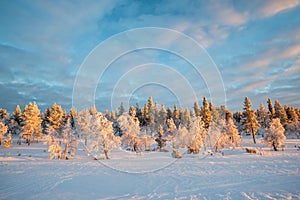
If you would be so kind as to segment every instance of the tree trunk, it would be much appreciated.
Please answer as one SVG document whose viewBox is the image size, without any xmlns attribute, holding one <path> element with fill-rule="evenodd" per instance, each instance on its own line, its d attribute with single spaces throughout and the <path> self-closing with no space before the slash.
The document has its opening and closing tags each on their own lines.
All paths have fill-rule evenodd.
<svg viewBox="0 0 300 200">
<path fill-rule="evenodd" d="M 274 141 L 273 140 L 272 144 L 274 151 L 278 151 L 277 147 L 276 146 Z"/>
<path fill-rule="evenodd" d="M 66 143 L 65 148 L 63 154 L 63 159 L 67 160 L 68 148 L 68 143 Z"/>
<path fill-rule="evenodd" d="M 253 130 L 253 128 L 250 130 L 252 131 L 252 135 L 254 144 L 256 144 L 256 138 L 255 134 Z"/>
</svg>

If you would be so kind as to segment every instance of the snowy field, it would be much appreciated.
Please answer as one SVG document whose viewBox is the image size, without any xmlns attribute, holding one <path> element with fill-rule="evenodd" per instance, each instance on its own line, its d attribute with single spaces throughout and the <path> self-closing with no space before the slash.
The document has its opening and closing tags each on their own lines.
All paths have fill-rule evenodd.
<svg viewBox="0 0 300 200">
<path fill-rule="evenodd" d="M 256 146 L 263 155 L 247 154 L 243 148 L 232 150 L 225 150 L 224 154 L 206 155 L 183 155 L 182 159 L 173 159 L 170 152 L 163 153 L 151 152 L 136 155 L 135 153 L 116 150 L 111 153 L 111 160 L 94 160 L 86 155 L 83 147 L 79 148 L 76 159 L 70 160 L 48 160 L 47 146 L 41 143 L 28 146 L 24 144 L 20 146 L 14 143 L 12 148 L 5 149 L 0 145 L 0 177 L 1 181 L 0 188 L 0 199 L 300 199 L 300 176 L 299 172 L 300 162 L 300 152 L 295 146 L 300 146 L 300 140 L 289 139 L 286 143 L 286 150 L 277 152 L 271 151 L 261 143 Z M 243 147 L 253 147 L 252 139 L 244 139 L 242 143 Z"/>
</svg>

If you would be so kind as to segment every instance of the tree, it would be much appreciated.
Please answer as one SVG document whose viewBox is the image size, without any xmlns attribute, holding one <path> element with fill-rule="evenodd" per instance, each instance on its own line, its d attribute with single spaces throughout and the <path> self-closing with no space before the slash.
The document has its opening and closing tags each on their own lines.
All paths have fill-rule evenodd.
<svg viewBox="0 0 300 200">
<path fill-rule="evenodd" d="M 50 109 L 50 114 L 48 118 L 49 123 L 57 132 L 61 128 L 63 117 L 63 111 L 61 107 L 62 106 L 60 106 L 55 103 L 52 106 L 51 111 Z"/>
<path fill-rule="evenodd" d="M 215 123 L 217 123 L 219 119 L 219 114 L 216 108 L 211 101 L 209 104 L 209 109 L 211 113 L 212 117 L 212 121 Z"/>
<path fill-rule="evenodd" d="M 258 130 L 260 126 L 256 118 L 255 112 L 252 110 L 251 109 L 251 102 L 249 98 L 247 97 L 245 97 L 244 105 L 243 120 L 242 125 L 243 123 L 243 129 L 246 133 L 250 133 L 252 135 L 254 144 L 256 144 L 256 136 L 255 138 L 256 133 Z"/>
<path fill-rule="evenodd" d="M 2 142 L 2 141 L 4 138 L 4 136 L 7 132 L 8 128 L 4 123 L 0 121 L 0 146 Z"/>
<path fill-rule="evenodd" d="M 160 124 L 158 132 L 158 136 L 155 140 L 158 144 L 159 150 L 162 151 L 163 151 L 166 146 L 166 139 L 163 138 L 163 134 L 164 132 L 162 127 Z"/>
<path fill-rule="evenodd" d="M 241 139 L 240 135 L 239 134 L 238 130 L 235 124 L 234 123 L 233 119 L 229 119 L 228 123 L 227 121 L 226 130 L 226 134 L 228 135 L 229 143 L 232 147 L 236 147 L 240 145 Z"/>
<path fill-rule="evenodd" d="M 119 126 L 122 132 L 121 141 L 122 145 L 127 149 L 133 150 L 134 151 L 138 153 L 142 147 L 142 143 L 140 139 L 140 131 L 139 122 L 134 120 L 129 114 L 125 112 L 117 119 L 118 126 Z"/>
<path fill-rule="evenodd" d="M 29 104 L 25 106 L 23 113 L 24 124 L 22 127 L 20 135 L 21 137 L 25 138 L 27 144 L 30 145 L 32 139 L 33 141 L 35 137 L 38 141 L 41 137 L 42 135 L 42 127 L 41 125 L 42 121 L 40 117 L 40 110 L 39 110 L 37 105 L 35 102 L 33 103 L 30 102 Z"/>
<path fill-rule="evenodd" d="M 69 158 L 68 155 L 70 154 L 71 157 L 74 157 L 78 144 L 77 138 L 75 136 L 75 132 L 72 127 L 71 123 L 71 119 L 69 118 L 62 128 L 61 134 L 62 136 L 63 142 L 65 146 L 64 150 L 62 153 L 62 157 L 63 159 L 67 159 Z"/>
<path fill-rule="evenodd" d="M 261 128 L 265 128 L 264 129 L 268 127 L 269 121 L 269 116 L 266 110 L 265 109 L 264 105 L 261 102 L 259 110 L 257 112 L 257 119 L 259 123 Z"/>
<path fill-rule="evenodd" d="M 176 126 L 178 128 L 180 123 L 179 112 L 177 107 L 174 103 L 173 115 L 173 119 Z"/>
<path fill-rule="evenodd" d="M 194 102 L 194 108 L 195 116 L 197 117 L 201 115 L 201 110 L 199 105 L 198 102 Z"/>
<path fill-rule="evenodd" d="M 271 120 L 274 116 L 275 113 L 272 102 L 270 98 L 269 97 L 267 101 L 268 107 L 268 111 L 269 119 Z"/>
<path fill-rule="evenodd" d="M 162 125 L 164 127 L 166 125 L 167 115 L 167 111 L 166 111 L 163 103 L 161 106 L 160 112 L 159 110 L 159 114 L 158 118 L 159 116 L 158 121 L 159 125 Z"/>
<path fill-rule="evenodd" d="M 92 105 L 89 110 L 90 114 L 93 115 L 97 114 L 98 112 L 95 105 Z"/>
<path fill-rule="evenodd" d="M 181 122 L 181 126 L 183 126 L 187 128 L 187 130 L 190 130 L 191 124 L 192 122 L 190 114 L 188 109 L 187 110 L 186 108 L 181 116 L 181 120 L 180 120 Z"/>
<path fill-rule="evenodd" d="M 123 102 L 121 102 L 119 109 L 118 117 L 119 116 L 120 116 L 125 112 L 125 108 Z"/>
<path fill-rule="evenodd" d="M 91 116 L 89 111 L 87 110 L 82 110 L 76 115 L 75 120 L 75 125 L 77 132 L 84 140 L 85 142 L 83 143 L 87 146 L 88 139 L 90 134 L 92 134 L 91 128 L 91 124 L 90 126 L 92 116 Z"/>
<path fill-rule="evenodd" d="M 109 154 L 111 150 L 119 146 L 120 142 L 119 137 L 115 136 L 114 137 L 113 131 L 112 122 L 108 121 L 101 113 L 96 113 L 98 114 L 93 115 L 91 124 L 92 134 L 89 135 L 90 140 L 89 138 L 88 150 L 89 154 L 93 154 L 93 155 L 95 159 L 99 159 L 103 154 L 107 160 L 108 158 L 109 160 Z"/>
<path fill-rule="evenodd" d="M 284 126 L 286 125 L 288 120 L 287 121 L 287 116 L 285 111 L 283 107 L 281 105 L 278 100 L 275 100 L 274 110 L 275 108 L 274 118 L 279 118 L 282 125 Z"/>
<path fill-rule="evenodd" d="M 290 123 L 293 122 L 298 122 L 299 120 L 299 118 L 294 107 L 288 107 L 286 110 L 286 112 L 288 119 Z"/>
<path fill-rule="evenodd" d="M 203 106 L 201 111 L 202 117 L 202 119 L 205 125 L 205 128 L 208 129 L 210 124 L 212 120 L 212 118 L 211 111 L 210 111 L 208 102 L 205 96 L 203 99 Z"/>
<path fill-rule="evenodd" d="M 5 123 L 9 115 L 9 114 L 6 109 L 0 108 L 0 122 L 1 120 L 4 124 Z"/>
<path fill-rule="evenodd" d="M 173 118 L 173 113 L 170 107 L 168 107 L 166 111 L 167 113 L 167 114 L 166 118 L 169 119 Z"/>
<path fill-rule="evenodd" d="M 267 131 L 264 140 L 266 144 L 274 149 L 274 151 L 278 151 L 278 149 L 284 142 L 286 138 L 284 134 L 284 130 L 283 126 L 282 126 L 279 118 L 274 118 L 276 119 L 272 119 L 272 121 L 270 125 L 270 127 Z"/>
</svg>

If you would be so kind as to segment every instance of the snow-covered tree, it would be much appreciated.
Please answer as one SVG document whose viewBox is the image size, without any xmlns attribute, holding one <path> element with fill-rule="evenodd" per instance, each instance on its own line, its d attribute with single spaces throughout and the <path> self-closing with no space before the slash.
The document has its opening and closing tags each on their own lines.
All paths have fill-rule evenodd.
<svg viewBox="0 0 300 200">
<path fill-rule="evenodd" d="M 91 125 L 92 133 L 89 137 L 88 149 L 89 153 L 90 154 L 91 154 L 97 159 L 101 158 L 101 155 L 104 155 L 106 159 L 109 159 L 109 154 L 111 150 L 119 146 L 120 142 L 120 141 L 119 137 L 115 136 L 114 137 L 113 131 L 112 122 L 107 120 L 105 116 L 104 116 L 100 113 L 96 113 L 98 114 L 93 115 Z"/>
<path fill-rule="evenodd" d="M 75 137 L 75 132 L 72 127 L 71 124 L 71 119 L 69 118 L 62 128 L 61 133 L 63 142 L 65 146 L 64 150 L 62 153 L 62 158 L 64 159 L 68 159 L 68 155 L 70 154 L 70 156 L 74 157 L 78 146 L 78 142 L 76 136 Z"/>
<path fill-rule="evenodd" d="M 218 122 L 219 118 L 219 113 L 216 108 L 211 101 L 209 104 L 209 109 L 211 113 L 212 119 L 213 122 L 216 123 Z"/>
<path fill-rule="evenodd" d="M 158 124 L 163 126 L 164 128 L 166 124 L 167 114 L 167 110 L 166 112 L 165 107 L 163 103 L 161 106 L 161 110 L 160 108 L 159 113 Z"/>
<path fill-rule="evenodd" d="M 87 145 L 88 136 L 92 134 L 91 125 L 90 126 L 92 116 L 88 110 L 83 110 L 79 112 L 78 112 L 75 118 L 75 125 L 77 133 L 85 140 L 84 144 Z"/>
<path fill-rule="evenodd" d="M 286 138 L 284 134 L 285 128 L 284 130 L 283 126 L 282 126 L 279 118 L 274 118 L 270 124 L 270 128 L 268 129 L 267 129 L 265 138 L 264 139 L 264 140 L 266 144 L 274 149 L 274 151 L 278 151 L 278 149 L 284 142 Z"/>
<path fill-rule="evenodd" d="M 287 115 L 284 109 L 281 105 L 278 100 L 275 100 L 275 104 L 274 107 L 275 111 L 274 118 L 279 118 L 282 125 L 285 126 L 287 124 L 288 118 L 287 120 Z"/>
<path fill-rule="evenodd" d="M 21 130 L 22 121 L 23 121 L 22 117 L 22 113 L 19 105 L 17 105 L 15 110 L 9 120 L 9 132 L 11 132 L 13 134 L 19 134 Z"/>
<path fill-rule="evenodd" d="M 266 110 L 265 109 L 264 105 L 261 102 L 259 110 L 257 112 L 257 119 L 259 123 L 261 128 L 265 128 L 264 129 L 268 127 L 269 123 L 269 116 Z"/>
<path fill-rule="evenodd" d="M 229 120 L 226 125 L 225 130 L 226 128 L 226 133 L 228 136 L 230 146 L 235 147 L 239 146 L 241 141 L 241 137 L 240 136 L 237 128 L 235 124 L 234 123 L 233 119 L 229 119 Z"/>
<path fill-rule="evenodd" d="M 134 150 L 132 151 L 139 152 L 143 145 L 140 139 L 140 131 L 139 122 L 135 121 L 129 114 L 125 112 L 117 119 L 118 126 L 119 126 L 122 132 L 121 141 L 123 146 L 127 149 Z"/>
<path fill-rule="evenodd" d="M 0 108 L 0 121 L 4 123 L 5 123 L 9 115 L 9 114 L 6 109 Z"/>
<path fill-rule="evenodd" d="M 183 126 L 187 128 L 189 131 L 191 126 L 192 120 L 188 109 L 185 109 L 182 115 L 181 116 L 180 120 L 181 126 Z"/>
<path fill-rule="evenodd" d="M 193 106 L 195 114 L 196 117 L 201 116 L 201 110 L 199 105 L 198 102 L 194 102 L 194 108 Z"/>
<path fill-rule="evenodd" d="M 208 129 L 210 124 L 212 120 L 212 117 L 211 112 L 209 108 L 209 104 L 205 96 L 203 99 L 203 106 L 201 111 L 202 119 L 205 125 L 205 128 Z"/>
<path fill-rule="evenodd" d="M 124 103 L 122 101 L 120 105 L 118 112 L 119 110 L 118 115 L 118 116 L 122 115 L 125 111 Z"/>
<path fill-rule="evenodd" d="M 166 139 L 163 138 L 164 130 L 163 132 L 163 128 L 160 124 L 158 131 L 158 136 L 155 140 L 157 143 L 160 151 L 163 151 L 166 146 Z"/>
<path fill-rule="evenodd" d="M 179 115 L 179 111 L 176 105 L 174 104 L 173 114 L 172 114 L 174 122 L 177 128 L 179 127 L 180 121 Z"/>
<path fill-rule="evenodd" d="M 63 118 L 63 111 L 61 107 L 62 106 L 60 106 L 55 103 L 52 106 L 51 111 L 50 109 L 50 114 L 48 118 L 49 123 L 52 127 L 58 131 L 61 127 Z"/>
<path fill-rule="evenodd" d="M 8 128 L 4 123 L 0 121 L 0 146 L 5 137 L 4 136 L 7 132 Z"/>
<path fill-rule="evenodd" d="M 287 107 L 286 112 L 288 119 L 289 122 L 298 122 L 299 120 L 299 118 L 294 107 Z"/>
<path fill-rule="evenodd" d="M 189 130 L 184 126 L 181 125 L 178 130 L 176 135 L 173 140 L 173 147 L 176 149 L 180 147 L 181 148 L 188 148 L 189 152 L 192 153 L 196 153 L 196 154 L 200 152 L 200 148 L 204 146 L 204 139 L 206 134 L 206 130 L 204 126 L 204 122 L 202 121 L 201 117 L 196 117 L 192 119 L 190 130 Z"/>
<path fill-rule="evenodd" d="M 256 118 L 256 115 L 254 111 L 252 110 L 251 109 L 251 102 L 249 98 L 247 97 L 245 97 L 244 105 L 243 120 L 242 125 L 243 123 L 243 129 L 246 133 L 250 133 L 252 135 L 254 144 L 256 144 L 256 132 L 259 130 L 260 126 Z"/>
<path fill-rule="evenodd" d="M 24 125 L 23 125 L 21 130 L 22 130 L 19 135 L 25 139 L 28 144 L 29 146 L 32 139 L 33 141 L 34 139 L 35 138 L 39 140 L 41 138 L 42 134 L 42 127 L 41 125 L 42 121 L 40 117 L 40 111 L 38 108 L 37 104 L 35 102 L 33 103 L 29 103 L 29 104 L 25 106 L 23 114 Z"/>
<path fill-rule="evenodd" d="M 272 102 L 272 101 L 269 97 L 267 101 L 268 107 L 268 113 L 270 121 L 274 116 L 275 112 Z"/>
</svg>

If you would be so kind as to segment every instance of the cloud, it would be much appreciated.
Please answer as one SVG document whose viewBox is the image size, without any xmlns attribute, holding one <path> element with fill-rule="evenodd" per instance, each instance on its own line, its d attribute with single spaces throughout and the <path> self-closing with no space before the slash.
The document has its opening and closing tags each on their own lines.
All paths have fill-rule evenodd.
<svg viewBox="0 0 300 200">
<path fill-rule="evenodd" d="M 298 0 L 283 0 L 285 1 L 279 0 L 273 0 L 271 1 L 263 1 L 263 5 L 261 7 L 258 12 L 262 17 L 269 17 L 275 15 L 279 13 L 293 8 L 298 6 L 300 3 L 300 1 Z"/>
</svg>

